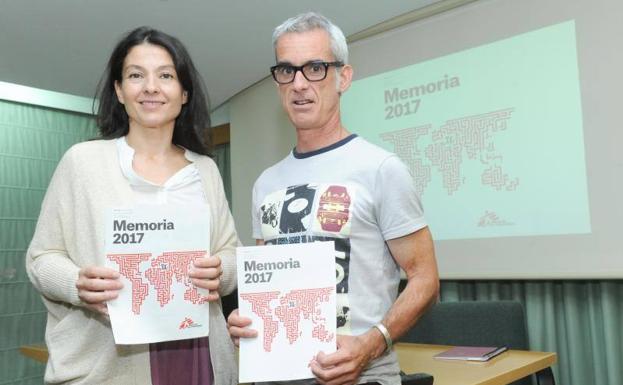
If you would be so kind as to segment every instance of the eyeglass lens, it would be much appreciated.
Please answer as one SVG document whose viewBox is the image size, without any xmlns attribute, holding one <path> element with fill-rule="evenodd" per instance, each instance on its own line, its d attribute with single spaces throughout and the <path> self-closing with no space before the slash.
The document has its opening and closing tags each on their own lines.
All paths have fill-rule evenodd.
<svg viewBox="0 0 623 385">
<path fill-rule="evenodd" d="M 281 83 L 288 83 L 294 80 L 297 71 L 301 71 L 306 79 L 310 81 L 318 81 L 323 80 L 326 76 L 327 65 L 324 63 L 311 62 L 299 67 L 288 65 L 280 65 L 275 68 L 274 75 L 276 80 Z"/>
</svg>

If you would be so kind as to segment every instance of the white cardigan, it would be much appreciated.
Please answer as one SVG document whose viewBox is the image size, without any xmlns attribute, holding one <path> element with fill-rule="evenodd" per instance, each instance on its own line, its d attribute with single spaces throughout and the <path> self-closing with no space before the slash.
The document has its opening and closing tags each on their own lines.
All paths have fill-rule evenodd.
<svg viewBox="0 0 623 385">
<path fill-rule="evenodd" d="M 98 140 L 76 144 L 66 152 L 55 171 L 43 201 L 40 215 L 33 239 L 27 252 L 26 261 L 27 272 L 33 284 L 41 293 L 48 312 L 46 343 L 50 353 L 45 374 L 45 383 L 100 384 L 151 384 L 148 345 L 115 345 L 109 320 L 83 307 L 77 293 L 76 282 L 80 267 L 92 265 L 104 266 L 104 208 L 134 205 L 134 193 L 120 169 L 115 140 Z M 211 243 L 211 255 L 218 255 L 222 261 L 223 272 L 219 292 L 223 295 L 231 293 L 236 287 L 235 247 L 238 243 L 232 216 L 228 207 L 218 169 L 210 158 L 189 152 L 199 170 L 211 213 L 210 239 Z M 237 369 L 233 348 L 219 302 L 211 302 L 210 307 L 210 353 L 217 385 L 237 384 Z"/>
</svg>

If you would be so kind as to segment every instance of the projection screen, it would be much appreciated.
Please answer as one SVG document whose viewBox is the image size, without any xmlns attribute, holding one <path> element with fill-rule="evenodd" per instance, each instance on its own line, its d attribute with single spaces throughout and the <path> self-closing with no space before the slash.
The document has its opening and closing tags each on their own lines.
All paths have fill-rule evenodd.
<svg viewBox="0 0 623 385">
<path fill-rule="evenodd" d="M 483 0 L 353 43 L 350 48 L 356 80 L 342 98 L 344 126 L 376 144 L 398 154 L 410 170 L 423 203 L 434 239 L 442 279 L 502 279 L 623 278 L 623 203 L 623 155 L 619 149 L 623 141 L 620 115 L 623 83 L 623 22 L 623 1 L 548 0 L 544 1 Z"/>
</svg>

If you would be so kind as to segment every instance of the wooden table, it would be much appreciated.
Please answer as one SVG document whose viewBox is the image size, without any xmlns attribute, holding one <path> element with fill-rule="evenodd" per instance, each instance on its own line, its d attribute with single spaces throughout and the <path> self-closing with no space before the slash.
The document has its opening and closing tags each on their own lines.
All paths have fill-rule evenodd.
<svg viewBox="0 0 623 385">
<path fill-rule="evenodd" d="M 407 373 L 418 373 L 422 372 L 431 374 L 434 378 L 434 385 L 504 385 L 522 378 L 531 374 L 545 371 L 545 378 L 540 382 L 546 384 L 554 384 L 553 380 L 547 379 L 547 370 L 551 374 L 550 366 L 556 362 L 557 357 L 555 353 L 529 351 L 511 350 L 505 352 L 487 362 L 437 360 L 432 357 L 437 354 L 450 348 L 451 346 L 398 343 L 394 345 L 398 355 L 401 369 Z M 22 354 L 43 363 L 47 361 L 48 353 L 45 345 L 27 345 L 20 348 Z"/>
<path fill-rule="evenodd" d="M 37 344 L 33 345 L 25 345 L 20 347 L 20 352 L 25 356 L 33 359 L 39 362 L 46 363 L 48 358 L 48 354 L 47 347 L 43 344 Z"/>
<path fill-rule="evenodd" d="M 554 384 L 553 379 L 548 379 L 548 373 L 551 374 L 550 366 L 556 362 L 557 358 L 556 353 L 531 351 L 509 350 L 486 362 L 481 362 L 433 359 L 433 356 L 452 347 L 450 346 L 416 344 L 406 343 L 398 343 L 394 345 L 399 357 L 400 368 L 407 373 L 415 373 L 424 372 L 434 376 L 434 385 L 504 385 L 534 373 L 541 373 L 540 384 Z"/>
</svg>

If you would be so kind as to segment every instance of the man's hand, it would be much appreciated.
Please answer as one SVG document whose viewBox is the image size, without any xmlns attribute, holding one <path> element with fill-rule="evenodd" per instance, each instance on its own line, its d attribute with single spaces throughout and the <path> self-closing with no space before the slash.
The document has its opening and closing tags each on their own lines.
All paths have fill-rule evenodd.
<svg viewBox="0 0 623 385">
<path fill-rule="evenodd" d="M 251 325 L 252 321 L 251 319 L 245 317 L 241 317 L 239 314 L 238 309 L 234 309 L 230 314 L 227 321 L 228 325 L 228 330 L 231 338 L 235 345 L 239 347 L 239 338 L 253 338 L 257 336 L 257 331 L 248 327 Z"/>
<path fill-rule="evenodd" d="M 363 370 L 368 366 L 369 362 L 382 354 L 385 349 L 385 341 L 379 332 L 375 328 L 362 335 L 358 336 L 349 336 L 337 335 L 337 352 L 328 355 L 321 352 L 317 354 L 315 359 L 311 363 L 311 369 L 316 378 L 317 382 L 324 385 L 345 385 L 356 384 Z"/>
<path fill-rule="evenodd" d="M 76 287 L 78 290 L 78 296 L 87 308 L 95 312 L 108 315 L 106 302 L 118 297 L 119 291 L 123 286 L 119 279 L 120 276 L 118 272 L 109 268 L 96 266 L 91 266 L 80 269 L 78 279 L 76 282 Z"/>
<path fill-rule="evenodd" d="M 191 279 L 193 284 L 197 287 L 209 290 L 209 294 L 206 298 L 208 302 L 216 301 L 219 297 L 218 289 L 220 285 L 220 277 L 222 274 L 221 259 L 217 256 L 212 256 L 208 257 L 196 258 L 192 267 L 189 272 L 189 276 Z"/>
</svg>

